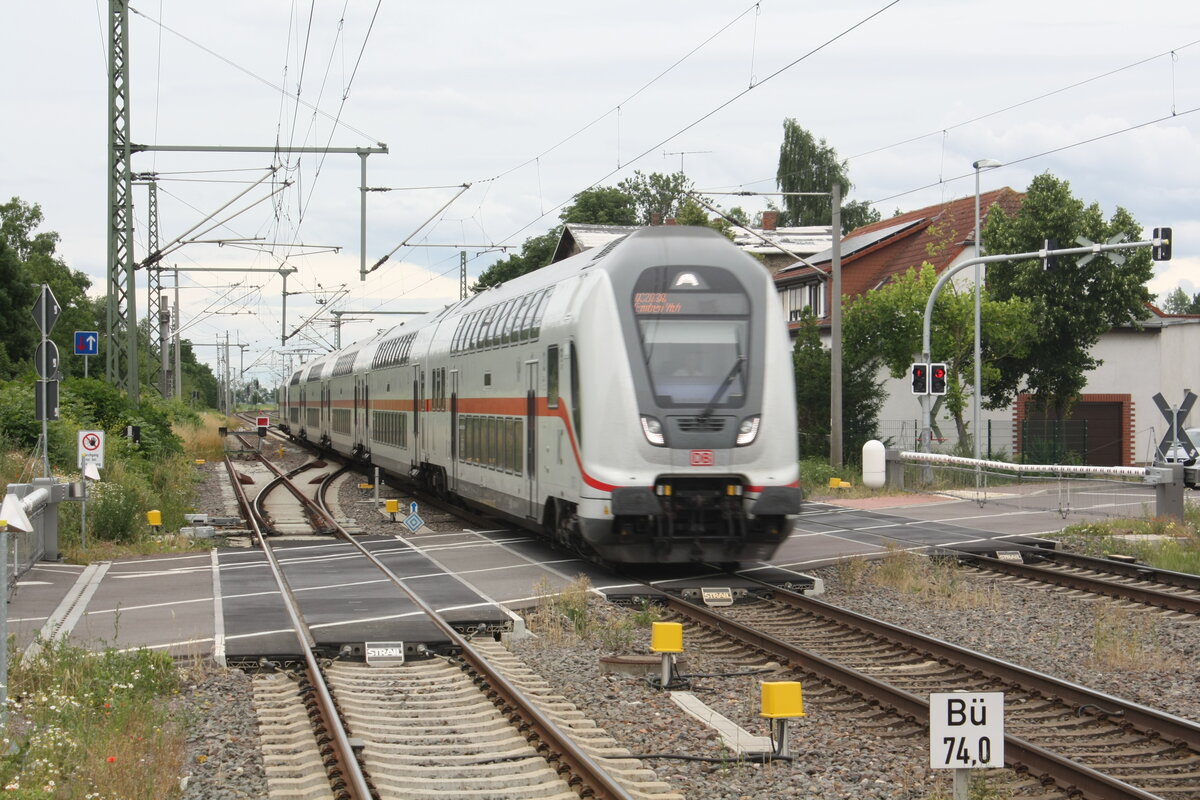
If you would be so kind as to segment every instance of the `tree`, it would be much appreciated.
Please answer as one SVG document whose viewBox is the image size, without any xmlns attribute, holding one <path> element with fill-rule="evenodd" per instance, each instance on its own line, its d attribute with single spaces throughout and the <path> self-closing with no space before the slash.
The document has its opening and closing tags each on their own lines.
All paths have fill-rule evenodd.
<svg viewBox="0 0 1200 800">
<path fill-rule="evenodd" d="M 841 209 L 841 230 L 844 235 L 861 227 L 881 221 L 882 215 L 868 203 L 864 201 L 853 201 L 843 205 Z"/>
<path fill-rule="evenodd" d="M 920 269 L 910 268 L 907 273 L 854 299 L 846 308 L 843 331 L 846 352 L 858 360 L 886 369 L 893 378 L 903 378 L 921 350 L 925 308 L 937 278 L 933 265 L 925 262 Z M 974 290 L 959 292 L 951 282 L 942 290 L 934 307 L 930 325 L 931 349 L 935 361 L 948 363 L 948 394 L 940 400 L 954 420 L 959 442 L 967 446 L 971 434 L 965 420 L 965 412 L 969 405 L 974 369 Z M 985 291 L 981 294 L 981 346 L 983 353 L 981 376 L 985 398 L 989 387 L 996 384 L 1000 376 L 995 360 L 1012 355 L 1024 355 L 1036 334 L 1032 324 L 1032 305 L 1020 299 L 997 301 Z"/>
<path fill-rule="evenodd" d="M 802 457 L 828 457 L 831 428 L 831 352 L 821 344 L 817 319 L 807 310 L 801 319 L 793 349 L 800 450 Z M 858 453 L 865 442 L 876 437 L 878 416 L 884 397 L 882 384 L 874 378 L 877 371 L 873 361 L 854 358 L 848 353 L 844 353 L 842 373 L 842 417 L 844 452 Z"/>
<path fill-rule="evenodd" d="M 650 225 L 655 215 L 663 222 L 677 216 L 679 208 L 694 185 L 682 171 L 668 175 L 657 173 L 647 175 L 635 170 L 633 177 L 620 182 L 617 187 L 632 198 L 637 212 L 637 224 Z"/>
<path fill-rule="evenodd" d="M 522 246 L 521 251 L 500 259 L 483 272 L 471 287 L 472 292 L 477 293 L 540 268 L 549 263 L 561 235 L 562 226 L 557 226 L 541 236 L 527 238 Z"/>
<path fill-rule="evenodd" d="M 823 139 L 818 140 L 791 117 L 784 120 L 784 134 L 780 149 L 776 180 L 780 192 L 805 192 L 818 194 L 783 197 L 784 210 L 779 225 L 801 226 L 830 225 L 832 221 L 831 203 L 828 194 L 835 182 L 841 186 L 842 198 L 846 197 L 852 188 L 846 161 L 839 161 L 836 150 Z M 866 201 L 843 203 L 841 210 L 841 234 L 846 233 L 864 225 L 879 221 L 882 217 Z"/>
<path fill-rule="evenodd" d="M 695 199 L 687 198 L 680 206 L 675 218 L 677 224 L 682 225 L 708 227 L 731 239 L 733 238 L 733 229 L 731 224 L 722 217 L 710 218 L 709 213 Z"/>
<path fill-rule="evenodd" d="M 565 223 L 573 223 L 607 225 L 623 225 L 630 226 L 638 224 L 637 210 L 633 197 L 620 189 L 612 187 L 602 187 L 585 190 L 576 195 L 572 204 L 563 209 L 559 218 Z"/>
<path fill-rule="evenodd" d="M 0 239 L 0 378 L 10 378 L 20 371 L 21 363 L 30 364 L 36 343 L 37 330 L 29 313 L 36 299 L 36 292 L 28 279 L 18 254 L 4 239 Z"/>
<path fill-rule="evenodd" d="M 997 361 L 999 380 L 990 388 L 993 407 L 1010 405 L 1023 382 L 1038 404 L 1062 418 L 1087 383 L 1086 373 L 1102 363 L 1091 354 L 1100 336 L 1118 325 L 1136 324 L 1148 315 L 1146 304 L 1151 300 L 1146 284 L 1153 272 L 1149 248 L 1124 252 L 1124 260 L 1100 256 L 1081 264 L 1082 258 L 1059 256 L 1053 269 L 1045 269 L 1039 259 L 990 265 L 987 274 L 988 290 L 999 300 L 1022 298 L 1030 302 L 1037 333 L 1036 345 L 1023 354 L 1011 354 Z M 989 214 L 982 238 L 988 254 L 1037 252 L 1046 239 L 1055 239 L 1064 247 L 1072 246 L 1079 236 L 1101 243 L 1122 232 L 1132 242 L 1140 238 L 1142 227 L 1120 206 L 1107 222 L 1097 204 L 1086 206 L 1071 194 L 1069 183 L 1045 172 L 1032 180 L 1017 215 L 1010 217 L 997 207 Z"/>
<path fill-rule="evenodd" d="M 1178 287 L 1166 297 L 1162 310 L 1170 314 L 1200 314 L 1200 294 L 1190 296 L 1180 287 Z"/>
<path fill-rule="evenodd" d="M 9 325 L 26 328 L 10 335 L 0 332 L 0 341 L 14 361 L 31 360 L 39 333 L 24 324 L 32 319 L 28 314 L 39 292 L 37 284 L 48 284 L 62 310 L 50 336 L 60 350 L 60 371 L 66 376 L 83 375 L 82 359 L 67 356 L 73 352 L 73 334 L 75 330 L 99 330 L 103 312 L 98 317 L 97 306 L 86 294 L 92 283 L 86 274 L 69 268 L 56 252 L 60 237 L 58 233 L 51 231 L 36 232 L 44 220 L 39 204 L 30 205 L 15 197 L 0 206 L 0 246 L 7 245 L 20 261 L 20 287 L 9 280 L 6 273 L 0 279 L 11 293 L 16 312 L 13 316 L 0 311 Z"/>
</svg>

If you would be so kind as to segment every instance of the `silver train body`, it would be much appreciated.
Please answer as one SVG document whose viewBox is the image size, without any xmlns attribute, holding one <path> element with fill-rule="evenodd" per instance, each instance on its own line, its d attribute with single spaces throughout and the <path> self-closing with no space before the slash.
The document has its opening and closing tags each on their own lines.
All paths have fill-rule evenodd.
<svg viewBox="0 0 1200 800">
<path fill-rule="evenodd" d="M 615 563 L 739 562 L 770 557 L 788 535 L 801 505 L 792 352 L 776 291 L 765 269 L 721 236 L 703 228 L 666 226 L 641 229 L 607 246 L 578 254 L 303 365 L 280 390 L 281 424 L 290 434 L 379 467 L 446 496 L 494 512 L 581 552 Z"/>
</svg>

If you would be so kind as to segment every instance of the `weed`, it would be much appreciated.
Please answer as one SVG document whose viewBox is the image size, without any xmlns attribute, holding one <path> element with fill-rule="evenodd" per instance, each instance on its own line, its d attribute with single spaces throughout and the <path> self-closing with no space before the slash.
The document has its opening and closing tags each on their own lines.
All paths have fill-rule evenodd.
<svg viewBox="0 0 1200 800">
<path fill-rule="evenodd" d="M 1158 629 L 1154 620 L 1147 614 L 1131 613 L 1128 609 L 1105 603 L 1097 608 L 1093 627 L 1092 660 L 1097 667 L 1113 670 L 1134 671 L 1164 671 L 1184 666 L 1163 652 Z"/>
<path fill-rule="evenodd" d="M 6 737 L 8 750 L 0 759 L 0 783 L 16 797 L 51 794 L 63 798 L 108 797 L 169 797 L 177 784 L 186 742 L 184 732 L 170 718 L 168 703 L 178 692 L 179 678 L 169 657 L 148 651 L 119 652 L 110 648 L 96 654 L 62 642 L 47 644 L 26 663 L 12 658 Z"/>
<path fill-rule="evenodd" d="M 872 574 L 872 580 L 877 584 L 894 588 L 904 593 L 917 593 L 926 582 L 924 559 L 915 553 L 902 549 L 896 543 L 888 543 L 885 555 Z"/>
<path fill-rule="evenodd" d="M 853 556 L 838 560 L 834 566 L 834 573 L 838 586 L 843 590 L 849 592 L 855 591 L 870 568 L 867 561 L 862 556 Z"/>
<path fill-rule="evenodd" d="M 661 609 L 651 601 L 645 599 L 636 611 L 616 607 L 595 596 L 587 576 L 580 575 L 560 591 L 554 591 L 547 579 L 541 579 L 532 590 L 537 600 L 535 608 L 525 614 L 528 629 L 538 635 L 540 643 L 547 646 L 556 646 L 579 640 L 590 641 L 600 648 L 611 652 L 626 653 L 635 651 L 640 640 L 648 640 L 647 627 L 662 615 Z"/>
</svg>

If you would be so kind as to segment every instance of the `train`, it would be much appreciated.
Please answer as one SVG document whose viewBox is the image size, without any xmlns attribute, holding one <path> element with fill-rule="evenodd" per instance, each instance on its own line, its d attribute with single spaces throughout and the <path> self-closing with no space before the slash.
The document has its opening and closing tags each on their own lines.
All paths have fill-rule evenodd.
<svg viewBox="0 0 1200 800">
<path fill-rule="evenodd" d="M 769 271 L 718 233 L 706 228 L 674 225 L 640 228 L 613 241 L 558 261 L 301 365 L 279 389 L 280 428 L 292 437 L 369 465 L 460 504 L 497 515 L 584 556 L 616 564 L 716 563 L 726 566 L 770 558 L 787 537 L 801 508 L 794 378 L 790 337 Z"/>
</svg>

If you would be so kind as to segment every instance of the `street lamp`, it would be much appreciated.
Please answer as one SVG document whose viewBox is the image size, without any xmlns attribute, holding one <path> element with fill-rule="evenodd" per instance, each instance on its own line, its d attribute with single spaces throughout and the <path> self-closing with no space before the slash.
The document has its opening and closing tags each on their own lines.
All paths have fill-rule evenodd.
<svg viewBox="0 0 1200 800">
<path fill-rule="evenodd" d="M 972 436 L 973 440 L 973 455 L 976 460 L 981 458 L 980 425 L 981 354 L 981 265 L 977 264 L 974 268 L 975 289 L 974 300 L 974 378 Z M 975 221 L 974 232 L 975 258 L 981 257 L 980 207 L 980 172 L 985 169 L 991 169 L 1004 165 L 993 159 L 979 159 L 972 164 L 975 171 Z"/>
</svg>

